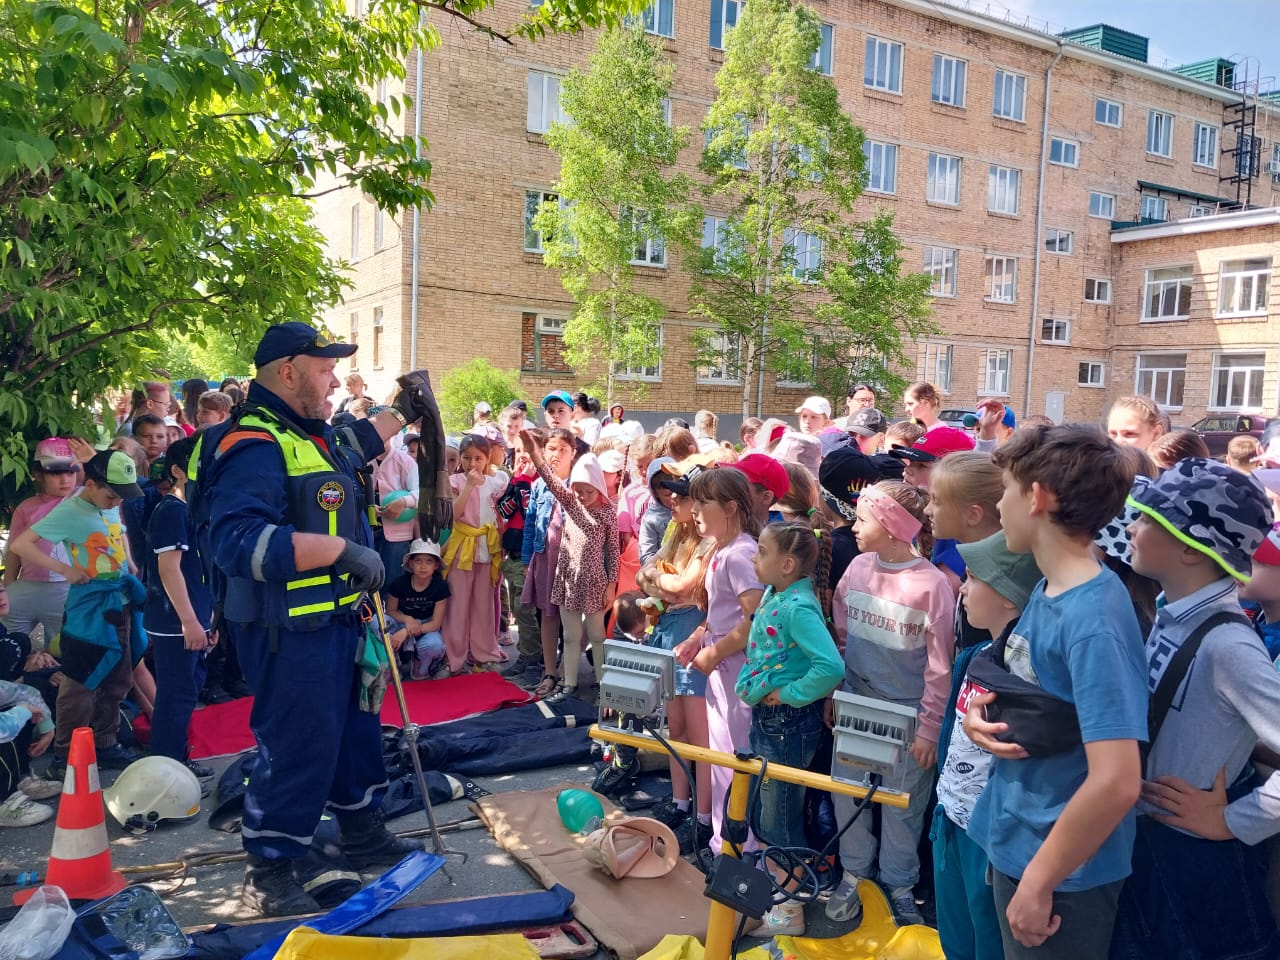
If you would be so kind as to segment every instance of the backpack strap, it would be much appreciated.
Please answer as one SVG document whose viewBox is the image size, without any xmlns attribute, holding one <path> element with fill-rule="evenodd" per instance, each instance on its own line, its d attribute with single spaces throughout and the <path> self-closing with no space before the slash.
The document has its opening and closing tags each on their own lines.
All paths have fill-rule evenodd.
<svg viewBox="0 0 1280 960">
<path fill-rule="evenodd" d="M 1142 754 L 1143 765 L 1145 769 L 1147 755 L 1154 743 L 1172 705 L 1173 700 L 1187 673 L 1193 660 L 1206 636 L 1217 627 L 1232 623 L 1237 623 L 1252 629 L 1250 622 L 1240 613 L 1219 611 L 1204 619 L 1194 629 L 1171 659 L 1149 701 L 1148 712 L 1148 739 Z"/>
</svg>

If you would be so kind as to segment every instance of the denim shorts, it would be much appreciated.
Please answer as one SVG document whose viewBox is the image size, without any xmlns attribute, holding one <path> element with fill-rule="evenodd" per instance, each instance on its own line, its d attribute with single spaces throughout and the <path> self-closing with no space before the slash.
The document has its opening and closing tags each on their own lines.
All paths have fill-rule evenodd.
<svg viewBox="0 0 1280 960">
<path fill-rule="evenodd" d="M 752 752 L 772 763 L 803 769 L 810 764 L 818 747 L 823 729 L 823 701 L 817 701 L 802 707 L 757 705 L 753 707 L 749 741 Z M 804 823 L 805 787 L 769 778 L 767 772 L 759 787 L 760 809 L 756 823 L 761 839 L 770 846 L 804 846 L 806 842 Z M 752 778 L 753 787 L 760 778 Z"/>
<path fill-rule="evenodd" d="M 672 651 L 679 643 L 686 640 L 705 619 L 705 613 L 696 606 L 688 606 L 666 611 L 659 619 L 649 637 L 649 645 Z M 694 668 L 677 665 L 675 677 L 675 696 L 706 697 L 707 676 Z"/>
</svg>

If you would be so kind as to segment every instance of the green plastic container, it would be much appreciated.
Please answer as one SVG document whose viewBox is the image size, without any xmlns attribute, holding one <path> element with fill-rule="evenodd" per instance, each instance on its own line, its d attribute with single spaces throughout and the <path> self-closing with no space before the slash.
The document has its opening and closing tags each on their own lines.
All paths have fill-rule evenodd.
<svg viewBox="0 0 1280 960">
<path fill-rule="evenodd" d="M 565 827 L 573 834 L 579 834 L 592 818 L 603 818 L 604 814 L 602 805 L 598 797 L 590 791 L 581 789 L 565 789 L 558 794 L 556 802 L 559 815 Z"/>
</svg>

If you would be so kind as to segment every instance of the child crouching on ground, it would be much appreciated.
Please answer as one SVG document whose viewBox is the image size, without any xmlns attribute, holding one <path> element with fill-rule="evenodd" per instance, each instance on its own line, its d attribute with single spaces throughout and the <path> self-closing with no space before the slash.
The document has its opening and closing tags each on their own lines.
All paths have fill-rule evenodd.
<svg viewBox="0 0 1280 960">
<path fill-rule="evenodd" d="M 410 678 L 417 680 L 431 678 L 445 665 L 446 650 L 442 632 L 451 596 L 450 586 L 441 574 L 441 551 L 439 545 L 430 540 L 414 539 L 402 563 L 406 571 L 388 587 L 387 612 L 403 624 L 407 637 L 413 639 L 414 658 Z"/>
</svg>

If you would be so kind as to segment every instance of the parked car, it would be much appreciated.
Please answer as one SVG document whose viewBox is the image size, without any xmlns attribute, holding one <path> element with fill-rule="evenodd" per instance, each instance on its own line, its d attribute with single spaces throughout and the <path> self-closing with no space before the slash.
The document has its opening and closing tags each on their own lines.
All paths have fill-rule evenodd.
<svg viewBox="0 0 1280 960">
<path fill-rule="evenodd" d="M 966 429 L 963 420 L 964 416 L 971 414 L 975 411 L 966 409 L 946 408 L 939 411 L 938 417 L 940 421 L 951 427 L 962 430 Z"/>
<path fill-rule="evenodd" d="M 1228 444 L 1233 437 L 1243 434 L 1248 434 L 1260 440 L 1264 431 L 1272 420 L 1259 415 L 1245 414 L 1209 415 L 1192 424 L 1191 428 L 1201 435 L 1213 457 L 1220 459 L 1226 455 Z"/>
</svg>

